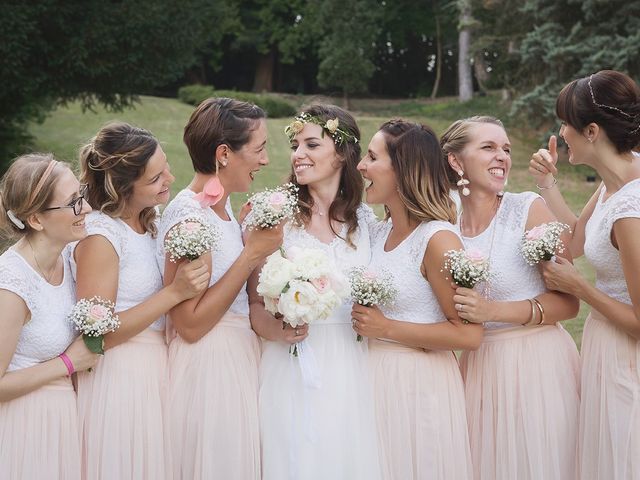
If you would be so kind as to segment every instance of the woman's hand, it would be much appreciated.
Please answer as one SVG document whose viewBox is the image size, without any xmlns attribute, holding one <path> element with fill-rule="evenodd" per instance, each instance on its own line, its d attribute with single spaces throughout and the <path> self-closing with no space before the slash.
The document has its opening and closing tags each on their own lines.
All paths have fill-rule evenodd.
<svg viewBox="0 0 640 480">
<path fill-rule="evenodd" d="M 377 306 L 369 307 L 354 303 L 351 314 L 353 323 L 353 329 L 359 334 L 366 337 L 375 338 L 386 338 L 391 322 L 380 310 Z"/>
<path fill-rule="evenodd" d="M 280 340 L 284 342 L 289 344 L 293 344 L 298 343 L 307 338 L 309 333 L 309 325 L 307 324 L 298 325 L 297 327 L 293 327 L 290 325 L 285 323 L 284 326 Z"/>
<path fill-rule="evenodd" d="M 556 256 L 554 261 L 540 262 L 543 279 L 548 289 L 570 294 L 575 296 L 580 297 L 579 293 L 581 285 L 585 280 L 573 264 L 563 257 Z"/>
<path fill-rule="evenodd" d="M 81 335 L 74 340 L 64 352 L 72 363 L 75 371 L 83 371 L 93 367 L 97 362 L 99 355 L 92 352 L 88 349 Z"/>
<path fill-rule="evenodd" d="M 544 188 L 551 187 L 554 181 L 554 177 L 558 172 L 556 165 L 558 159 L 557 148 L 557 139 L 555 136 L 551 136 L 549 140 L 548 149 L 540 149 L 535 153 L 532 156 L 529 167 L 529 172 L 535 179 L 537 186 Z"/>
<path fill-rule="evenodd" d="M 245 243 L 246 244 L 245 249 L 252 255 L 254 259 L 261 260 L 277 250 L 282 245 L 283 239 L 283 230 L 284 226 L 281 222 L 278 226 L 267 228 L 256 228 L 247 232 Z"/>
<path fill-rule="evenodd" d="M 207 267 L 201 258 L 190 261 L 183 261 L 179 264 L 173 281 L 170 286 L 176 291 L 178 296 L 184 300 L 192 298 L 198 295 L 209 286 L 210 275 Z"/>
<path fill-rule="evenodd" d="M 476 291 L 471 289 L 460 287 L 456 287 L 456 293 L 453 298 L 458 315 L 461 319 L 473 323 L 480 324 L 486 322 L 495 321 L 495 312 L 494 303 L 486 299 Z"/>
</svg>

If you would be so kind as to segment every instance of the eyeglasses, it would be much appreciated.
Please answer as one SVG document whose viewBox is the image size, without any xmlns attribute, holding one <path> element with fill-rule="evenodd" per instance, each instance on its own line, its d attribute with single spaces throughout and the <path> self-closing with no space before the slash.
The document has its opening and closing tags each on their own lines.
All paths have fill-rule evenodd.
<svg viewBox="0 0 640 480">
<path fill-rule="evenodd" d="M 73 208 L 73 213 L 77 216 L 81 214 L 86 193 L 87 193 L 88 185 L 84 184 L 80 186 L 79 192 L 79 196 L 67 205 L 63 206 L 52 207 L 46 208 L 42 211 L 47 211 L 68 208 Z"/>
</svg>

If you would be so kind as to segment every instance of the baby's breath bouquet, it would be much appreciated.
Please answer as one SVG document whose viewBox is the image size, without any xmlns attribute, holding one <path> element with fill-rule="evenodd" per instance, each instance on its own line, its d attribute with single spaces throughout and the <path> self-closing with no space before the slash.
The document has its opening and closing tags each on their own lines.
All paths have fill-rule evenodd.
<svg viewBox="0 0 640 480">
<path fill-rule="evenodd" d="M 175 262 L 183 258 L 194 260 L 215 247 L 221 236 L 220 231 L 213 226 L 196 217 L 192 217 L 180 222 L 169 231 L 165 239 L 164 246 L 166 252 L 169 253 L 171 262 Z"/>
<path fill-rule="evenodd" d="M 365 306 L 371 306 L 375 305 L 380 306 L 391 304 L 394 300 L 397 293 L 392 274 L 385 270 L 376 273 L 369 270 L 365 266 L 360 266 L 352 269 L 349 273 L 349 278 L 351 289 L 351 296 L 356 303 Z M 359 333 L 356 338 L 358 342 L 362 341 L 362 337 Z"/>
<path fill-rule="evenodd" d="M 298 187 L 291 183 L 288 183 L 283 185 L 257 193 L 250 197 L 249 202 L 251 206 L 251 210 L 244 221 L 244 227 L 249 229 L 262 228 L 270 228 L 276 226 L 285 219 L 292 219 L 298 211 Z"/>
<path fill-rule="evenodd" d="M 115 314 L 115 306 L 113 302 L 103 299 L 97 295 L 89 299 L 81 299 L 75 304 L 68 318 L 74 323 L 76 329 L 82 333 L 84 342 L 89 350 L 95 353 L 104 354 L 104 335 L 115 330 L 121 325 L 117 314 Z"/>
<path fill-rule="evenodd" d="M 444 264 L 444 268 L 451 274 L 453 282 L 459 286 L 472 289 L 479 282 L 488 280 L 489 276 L 489 267 L 488 260 L 478 249 L 470 248 L 471 249 L 450 250 L 444 253 L 446 258 Z"/>
<path fill-rule="evenodd" d="M 521 252 L 526 262 L 530 265 L 535 265 L 542 261 L 549 261 L 557 253 L 562 253 L 564 250 L 564 245 L 560 237 L 565 230 L 569 230 L 569 226 L 560 222 L 556 221 L 542 224 L 524 233 L 520 247 Z"/>
</svg>

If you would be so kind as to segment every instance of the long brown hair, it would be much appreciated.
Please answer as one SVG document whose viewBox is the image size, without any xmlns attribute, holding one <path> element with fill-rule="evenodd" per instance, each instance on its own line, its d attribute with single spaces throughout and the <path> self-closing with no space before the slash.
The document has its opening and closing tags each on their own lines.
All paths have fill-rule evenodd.
<svg viewBox="0 0 640 480">
<path fill-rule="evenodd" d="M 157 150 L 158 140 L 148 131 L 125 123 L 112 123 L 103 127 L 90 142 L 80 149 L 81 183 L 88 184 L 87 199 L 92 208 L 97 209 L 113 218 L 120 218 L 127 208 L 127 204 L 133 193 L 134 182 L 142 176 L 149 160 Z M 155 207 L 149 207 L 142 210 L 139 215 L 140 222 L 145 231 L 155 236 L 157 232 L 155 221 L 157 213 Z"/>
<path fill-rule="evenodd" d="M 442 155 L 438 138 L 432 129 L 425 125 L 399 120 L 392 120 L 383 124 L 379 130 L 383 133 L 393 169 L 397 179 L 399 196 L 406 209 L 410 219 L 420 222 L 435 220 L 447 221 L 456 224 L 456 207 L 450 196 L 446 164 Z M 385 212 L 389 215 L 388 210 L 385 206 Z"/>
<path fill-rule="evenodd" d="M 361 175 L 357 169 L 361 154 L 360 137 L 360 131 L 353 116 L 345 110 L 334 105 L 322 104 L 314 104 L 305 108 L 301 111 L 324 122 L 337 118 L 339 122 L 339 127 L 353 137 L 339 144 L 334 144 L 336 152 L 343 163 L 337 195 L 329 209 L 328 215 L 330 220 L 347 223 L 347 237 L 343 239 L 350 245 L 353 246 L 352 238 L 358 226 L 357 211 L 361 203 L 364 189 L 364 182 Z M 298 185 L 293 167 L 288 181 L 298 186 L 299 190 L 299 211 L 298 220 L 307 224 L 311 218 L 312 208 L 314 204 L 307 185 Z M 332 232 L 341 239 L 339 232 L 334 231 L 333 222 L 330 221 Z M 325 129 L 325 135 L 330 133 Z"/>
</svg>

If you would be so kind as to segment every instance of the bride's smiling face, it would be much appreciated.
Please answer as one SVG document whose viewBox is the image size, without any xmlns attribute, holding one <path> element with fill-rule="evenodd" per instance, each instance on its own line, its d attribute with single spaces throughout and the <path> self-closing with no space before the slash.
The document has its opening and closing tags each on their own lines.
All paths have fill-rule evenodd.
<svg viewBox="0 0 640 480">
<path fill-rule="evenodd" d="M 333 138 L 318 125 L 306 123 L 301 131 L 295 136 L 291 142 L 292 153 L 291 158 L 292 167 L 297 181 L 300 185 L 311 185 L 340 177 L 343 164 L 336 151 Z"/>
</svg>

